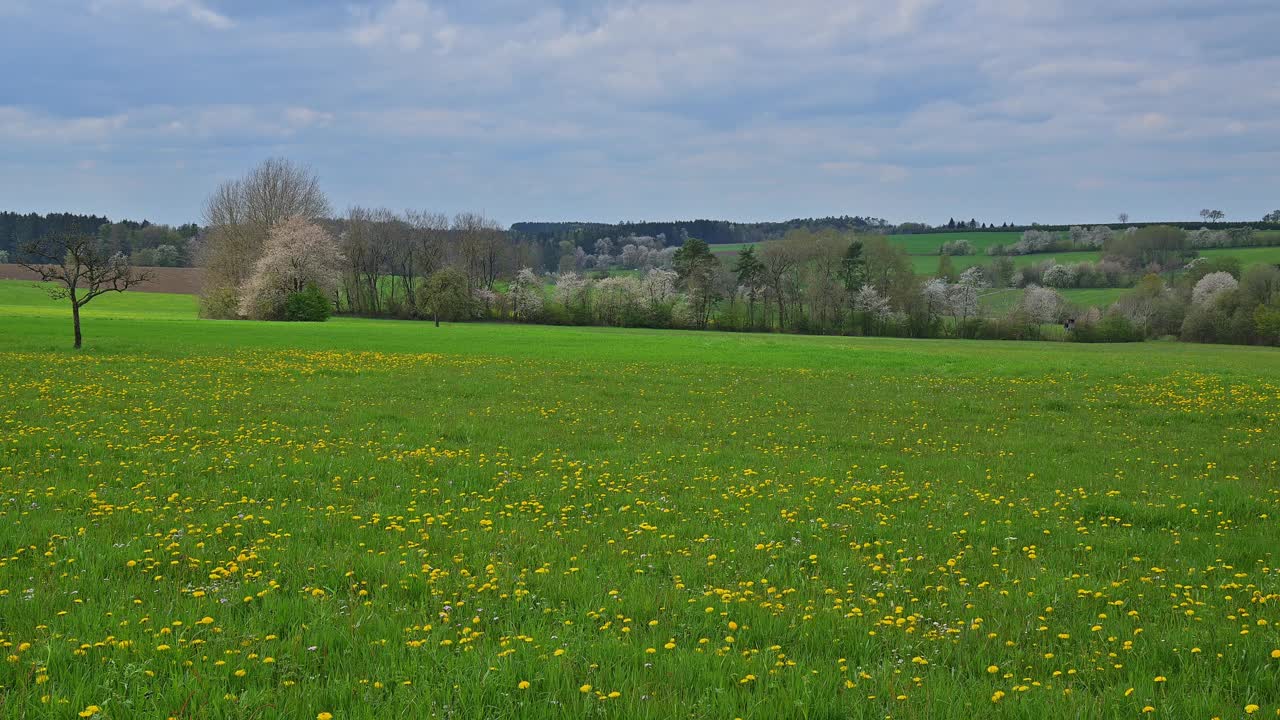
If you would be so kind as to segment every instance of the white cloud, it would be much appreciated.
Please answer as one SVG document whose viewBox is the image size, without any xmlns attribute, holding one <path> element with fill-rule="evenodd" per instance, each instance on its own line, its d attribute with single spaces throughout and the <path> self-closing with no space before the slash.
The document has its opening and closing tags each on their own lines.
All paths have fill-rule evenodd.
<svg viewBox="0 0 1280 720">
<path fill-rule="evenodd" d="M 213 29 L 224 30 L 234 27 L 235 23 L 230 17 L 215 11 L 199 0 L 92 0 L 90 7 L 95 14 L 113 14 L 122 11 L 143 11 L 152 13 L 181 15 L 194 22 Z"/>
<path fill-rule="evenodd" d="M 142 46 L 124 23 L 99 37 L 85 27 L 81 45 L 113 61 L 64 79 L 77 103 L 31 86 L 18 88 L 24 108 L 0 108 L 0 136 L 51 152 L 55 145 L 116 144 L 120 156 L 100 159 L 103 167 L 122 168 L 121 156 L 162 151 L 205 155 L 317 154 L 332 160 L 336 182 L 363 183 L 360 199 L 392 205 L 425 196 L 475 201 L 514 219 L 530 206 L 544 216 L 653 217 L 684 213 L 767 216 L 849 211 L 896 217 L 1011 208 L 1001 220 L 1080 221 L 1071 191 L 1096 200 L 1131 190 L 1164 207 L 1181 206 L 1177 192 L 1201 192 L 1234 172 L 1250 176 L 1247 197 L 1260 197 L 1278 182 L 1274 161 L 1280 113 L 1280 56 L 1263 30 L 1280 22 L 1280 6 L 1260 0 L 1225 0 L 1213 9 L 1191 0 L 980 0 L 976 2 L 839 0 L 515 0 L 466 4 L 452 0 L 346 0 L 358 5 L 265 3 L 237 20 L 239 29 L 157 65 L 149 56 L 190 40 L 179 33 L 153 33 Z M 91 0 L 98 11 L 163 13 L 209 27 L 230 27 L 218 0 Z M 39 20 L 44 2 L 0 0 L 0 8 L 25 7 Z M 424 157 L 450 179 L 438 182 L 421 171 Z M 1123 209 L 1145 216 L 1139 200 Z M 57 23 L 70 35 L 76 22 Z"/>
<path fill-rule="evenodd" d="M 457 39 L 458 29 L 448 24 L 445 14 L 423 0 L 396 0 L 378 9 L 362 8 L 356 10 L 357 24 L 349 30 L 349 38 L 358 46 L 376 49 L 392 48 L 402 51 L 415 51 L 429 46 L 432 51 L 443 54 L 450 51 Z"/>
<path fill-rule="evenodd" d="M 107 141 L 128 125 L 129 119 L 127 114 L 70 118 L 60 118 L 11 106 L 0 106 L 0 138 L 13 142 L 30 143 L 71 144 L 97 143 Z"/>
</svg>

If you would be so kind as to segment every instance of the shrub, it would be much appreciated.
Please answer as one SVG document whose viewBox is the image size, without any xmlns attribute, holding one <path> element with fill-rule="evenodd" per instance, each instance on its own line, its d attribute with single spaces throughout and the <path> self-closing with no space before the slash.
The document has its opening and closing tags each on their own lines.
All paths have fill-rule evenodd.
<svg viewBox="0 0 1280 720">
<path fill-rule="evenodd" d="M 1095 343 L 1141 342 L 1144 338 L 1142 330 L 1136 327 L 1124 316 L 1118 313 L 1106 316 L 1095 324 L 1078 324 L 1070 338 L 1078 342 Z"/>
<path fill-rule="evenodd" d="M 1072 288 L 1075 284 L 1077 275 L 1075 266 L 1055 264 L 1046 269 L 1042 276 L 1042 280 L 1045 285 L 1054 288 Z"/>
<path fill-rule="evenodd" d="M 199 297 L 199 314 L 201 318 L 216 319 L 232 319 L 236 317 L 240 301 L 236 289 L 229 287 L 220 287 L 205 290 Z"/>
<path fill-rule="evenodd" d="M 939 250 L 939 255 L 958 256 L 973 255 L 975 250 L 972 244 L 966 239 L 958 239 L 960 240 L 949 241 L 942 244 Z"/>
<path fill-rule="evenodd" d="M 286 299 L 284 313 L 284 319 L 288 321 L 303 322 L 325 322 L 332 314 L 332 303 L 315 284 L 308 284 L 302 291 L 291 293 Z"/>
<path fill-rule="evenodd" d="M 1274 345 L 1280 344 L 1280 307 L 1273 307 L 1265 305 L 1257 305 L 1253 314 L 1256 331 L 1259 341 L 1265 344 Z"/>
</svg>

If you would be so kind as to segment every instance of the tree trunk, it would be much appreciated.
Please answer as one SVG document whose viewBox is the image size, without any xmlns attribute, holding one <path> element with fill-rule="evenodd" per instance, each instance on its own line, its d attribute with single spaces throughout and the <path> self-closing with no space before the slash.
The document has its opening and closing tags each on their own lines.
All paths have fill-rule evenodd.
<svg viewBox="0 0 1280 720">
<path fill-rule="evenodd" d="M 80 304 L 73 299 L 72 301 L 73 311 L 74 339 L 74 349 L 81 349 L 82 345 L 82 337 L 80 315 Z"/>
</svg>

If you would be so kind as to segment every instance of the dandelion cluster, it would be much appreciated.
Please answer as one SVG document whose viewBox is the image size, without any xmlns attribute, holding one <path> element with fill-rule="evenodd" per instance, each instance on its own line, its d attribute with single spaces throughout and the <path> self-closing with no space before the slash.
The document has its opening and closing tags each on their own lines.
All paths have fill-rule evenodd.
<svg viewBox="0 0 1280 720">
<path fill-rule="evenodd" d="M 1237 716 L 1280 712 L 1280 432 L 1280 389 L 1270 377 L 1193 370 L 1143 374 L 1118 359 L 1095 371 L 983 374 L 863 366 L 764 368 L 718 363 L 592 365 L 477 354 L 261 350 L 220 354 L 0 355 L 0 699 L 12 717 L 191 717 L 196 701 L 223 705 L 225 716 L 354 717 L 538 716 L 855 717 Z"/>
</svg>

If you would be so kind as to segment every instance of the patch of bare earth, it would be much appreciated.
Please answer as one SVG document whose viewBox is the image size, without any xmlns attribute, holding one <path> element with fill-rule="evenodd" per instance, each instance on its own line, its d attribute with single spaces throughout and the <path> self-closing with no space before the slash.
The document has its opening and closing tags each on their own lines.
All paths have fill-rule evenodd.
<svg viewBox="0 0 1280 720">
<path fill-rule="evenodd" d="M 202 269 L 195 268 L 152 267 L 154 268 L 139 268 L 149 272 L 153 279 L 130 289 L 139 291 L 181 294 L 196 294 L 200 286 Z M 31 271 L 17 264 L 0 264 L 0 280 L 38 280 L 38 276 Z"/>
</svg>

